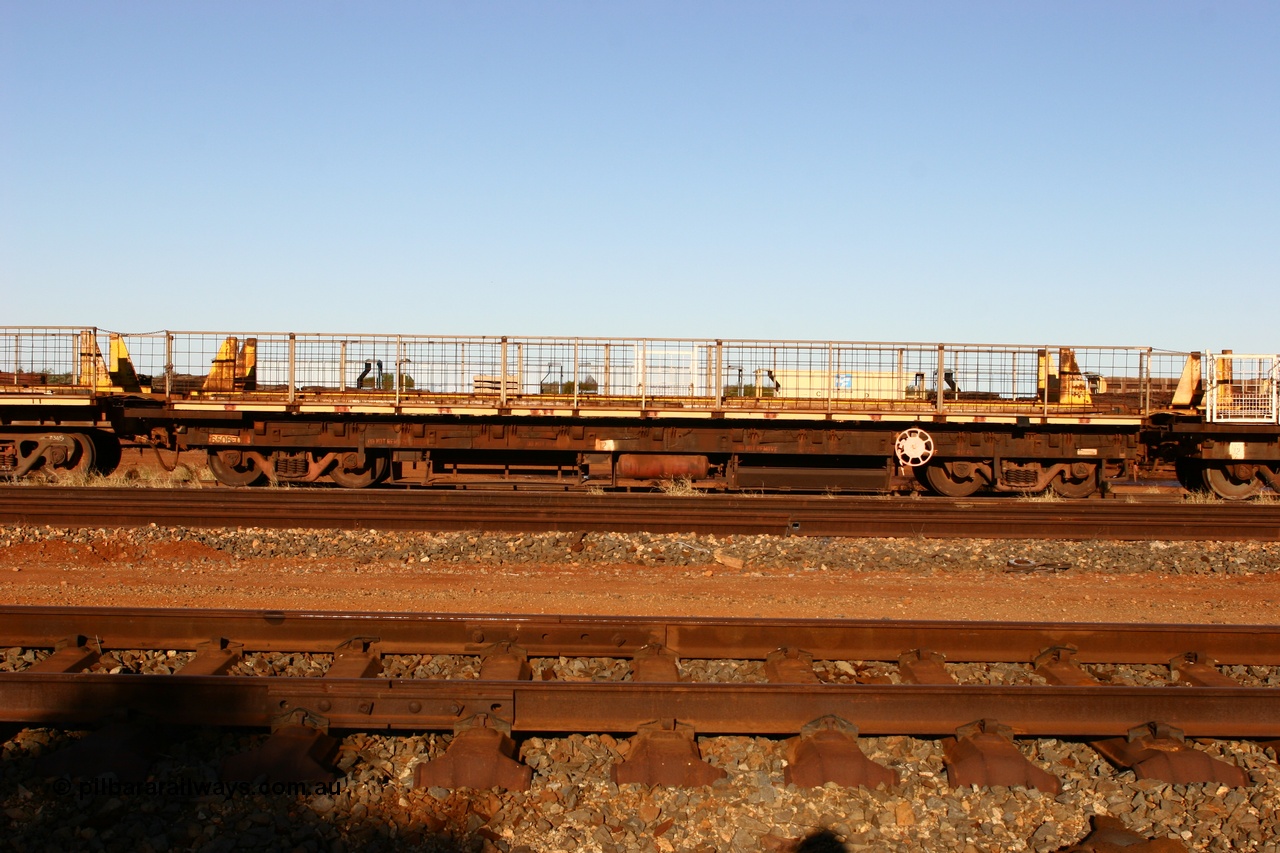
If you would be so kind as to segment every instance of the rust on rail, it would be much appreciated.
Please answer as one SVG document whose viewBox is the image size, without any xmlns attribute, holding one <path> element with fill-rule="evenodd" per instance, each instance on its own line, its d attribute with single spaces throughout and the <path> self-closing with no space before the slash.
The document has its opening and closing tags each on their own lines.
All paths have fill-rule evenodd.
<svg viewBox="0 0 1280 853">
<path fill-rule="evenodd" d="M 773 659 L 786 648 L 795 662 L 815 659 L 896 660 L 909 650 L 927 649 L 940 660 L 1032 663 L 1052 649 L 1070 649 L 1076 662 L 1147 663 L 1210 659 L 1220 663 L 1280 664 L 1280 631 L 1262 626 L 1105 625 L 733 619 L 637 619 L 601 617 L 448 615 L 197 610 L 0 607 L 0 644 L 60 650 L 31 671 L 0 674 L 0 719 L 48 723 L 82 722 L 108 708 L 125 708 L 191 722 L 258 726 L 299 711 L 321 716 L 337 727 L 447 728 L 464 717 L 492 713 L 525 730 L 628 730 L 647 720 L 673 716 L 702 730 L 792 733 L 824 715 L 856 720 L 861 732 L 946 733 L 975 719 L 996 718 L 1023 734 L 1117 735 L 1155 719 L 1195 736 L 1280 736 L 1280 692 L 1236 686 L 1225 674 L 1176 691 L 1089 685 L 992 687 L 951 684 L 857 685 L 813 684 L 811 679 L 787 678 L 770 685 L 652 683 L 538 684 L 520 680 L 459 683 L 344 676 L 341 666 L 324 679 L 254 678 L 219 676 L 244 651 L 351 651 L 357 640 L 364 656 L 401 652 L 483 654 L 494 648 L 519 648 L 524 655 L 641 657 L 654 647 L 681 658 Z M 77 671 L 106 651 L 131 648 L 198 650 L 182 676 L 113 677 Z M 350 672 L 372 677 L 379 669 L 368 660 Z"/>
<path fill-rule="evenodd" d="M 514 731 L 553 732 L 634 731 L 654 719 L 675 718 L 705 734 L 795 734 L 814 720 L 830 715 L 854 721 L 863 734 L 945 735 L 976 719 L 996 718 L 1022 736 L 1106 737 L 1126 735 L 1138 721 L 1157 719 L 1178 727 L 1190 737 L 1265 738 L 1280 737 L 1280 692 L 1266 688 L 1190 688 L 945 685 L 858 685 L 507 682 L 206 676 L 16 673 L 0 674 L 0 721 L 47 725 L 85 724 L 122 710 L 178 724 L 267 727 L 295 710 L 309 711 L 333 729 L 378 730 L 450 730 L 457 722 L 478 714 L 493 714 L 509 721 Z"/>
<path fill-rule="evenodd" d="M 688 497 L 646 494 L 578 494 L 551 492 L 262 490 L 57 487 L 0 487 L 0 522 L 80 527 L 125 527 L 158 524 L 204 527 L 256 526 L 260 527 L 448 531 L 478 529 L 513 532 L 590 531 L 876 537 L 1117 539 L 1128 540 L 1243 540 L 1280 541 L 1280 506 L 1265 504 L 1180 504 L 1107 501 L 1030 502 L 997 498 L 901 500 L 849 497 L 768 495 L 757 497 L 710 494 Z"/>
<path fill-rule="evenodd" d="M 530 656 L 633 657 L 656 645 L 684 658 L 735 658 L 765 660 L 773 651 L 793 646 L 816 658 L 897 661 L 905 651 L 928 648 L 953 662 L 1034 662 L 1047 649 L 1070 648 L 1079 663 L 1164 664 L 1192 653 L 1223 664 L 1280 665 L 1280 630 L 1273 626 L 1191 624 L 968 622 L 964 621 L 634 617 L 539 615 L 391 613 L 260 610 L 69 608 L 41 606 L 0 606 L 0 645 L 52 648 L 76 637 L 89 639 L 99 651 L 115 649 L 195 650 L 215 637 L 233 641 L 247 651 L 331 652 L 354 638 L 375 639 L 382 653 L 478 654 L 499 642 L 521 646 Z"/>
</svg>

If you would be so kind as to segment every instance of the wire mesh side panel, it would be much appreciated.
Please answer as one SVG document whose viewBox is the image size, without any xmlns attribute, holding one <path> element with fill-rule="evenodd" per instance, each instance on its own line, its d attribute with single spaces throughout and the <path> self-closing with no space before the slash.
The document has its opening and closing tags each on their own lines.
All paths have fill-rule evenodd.
<svg viewBox="0 0 1280 853">
<path fill-rule="evenodd" d="M 423 387 L 421 376 L 432 368 L 426 353 L 414 345 L 419 339 L 400 336 L 372 335 L 294 335 L 292 343 L 292 384 L 296 392 L 307 398 L 351 400 L 363 395 L 378 398 L 412 393 Z M 259 362 L 265 382 L 288 375 L 291 366 L 287 361 L 277 362 L 268 355 L 267 362 Z"/>
<path fill-rule="evenodd" d="M 728 406 L 755 401 L 756 406 L 843 409 L 870 408 L 984 413 L 1007 412 L 1138 411 L 1149 393 L 1150 351 L 1136 348 L 1080 348 L 901 343 L 752 342 L 726 342 L 721 353 L 720 386 Z M 1168 380 L 1169 397 L 1175 382 Z"/>
<path fill-rule="evenodd" d="M 166 376 L 167 390 L 178 395 L 201 391 L 213 367 L 213 363 L 227 339 L 237 336 L 213 333 L 174 332 L 169 337 L 166 361 L 161 367 L 161 373 Z"/>
<path fill-rule="evenodd" d="M 509 341 L 507 347 L 507 368 L 516 379 L 517 395 L 524 396 L 577 397 L 589 400 L 637 394 L 636 351 L 628 342 L 592 339 L 520 338 Z"/>
<path fill-rule="evenodd" d="M 1136 381 L 1129 375 L 1122 374 L 1117 371 L 1106 376 L 1109 392 L 1120 396 L 1120 403 L 1132 403 L 1136 393 L 1138 409 L 1144 414 L 1169 409 L 1174 406 L 1176 393 L 1184 382 L 1192 382 L 1194 364 L 1198 367 L 1198 354 L 1177 351 L 1146 349 L 1140 351 L 1139 377 Z M 1186 387 L 1186 394 L 1194 396 L 1196 390 L 1192 387 Z"/>
<path fill-rule="evenodd" d="M 1167 407 L 1172 398 L 1186 354 L 1160 353 L 1158 359 L 1150 348 L 1041 346 L 1037 347 L 990 347 L 970 345 L 949 345 L 943 348 L 943 400 L 948 409 L 984 408 L 1013 413 L 1138 415 L 1157 407 Z"/>
<path fill-rule="evenodd" d="M 640 372 L 640 395 L 656 399 L 673 399 L 688 398 L 695 402 L 699 399 L 705 404 L 715 390 L 707 388 L 708 344 L 699 341 L 664 339 L 642 339 L 636 343 Z"/>
<path fill-rule="evenodd" d="M 641 351 L 636 342 L 593 339 L 578 341 L 576 352 L 567 354 L 570 371 L 576 379 L 579 398 L 586 394 L 588 400 L 638 396 L 641 383 L 639 367 L 642 361 Z M 559 389 L 560 393 L 572 391 L 561 382 Z M 552 378 L 549 371 L 543 374 L 548 379 Z"/>
<path fill-rule="evenodd" d="M 572 396 L 577 388 L 578 393 L 588 393 L 588 385 L 595 385 L 589 393 L 601 393 L 601 384 L 607 385 L 607 377 L 596 377 L 596 354 L 589 341 L 549 338 L 515 338 L 507 340 L 505 358 L 508 381 L 508 396 L 526 397 L 544 395 L 549 397 Z"/>
<path fill-rule="evenodd" d="M 1157 354 L 1148 348 L 1076 348 L 1069 351 L 1059 348 L 1057 386 L 1066 406 L 1086 406 L 1103 413 L 1132 415 L 1147 412 L 1155 408 L 1167 408 L 1173 396 L 1184 358 L 1170 353 Z"/>
<path fill-rule="evenodd" d="M 752 403 L 769 406 L 801 405 L 801 401 L 829 399 L 829 375 L 830 359 L 827 347 L 802 344 L 760 341 L 726 341 L 721 345 L 719 371 L 712 393 L 721 395 L 728 406 Z"/>
<path fill-rule="evenodd" d="M 87 332 L 89 341 L 93 339 L 93 331 L 66 327 L 49 328 L 27 327 L 0 327 L 0 390 L 11 391 L 34 387 L 67 387 L 84 385 L 85 367 L 81 353 L 81 343 Z"/>
<path fill-rule="evenodd" d="M 498 396 L 503 380 L 501 339 L 488 337 L 415 337 L 399 338 L 403 391 L 419 394 L 453 397 L 462 396 Z M 506 377 L 509 390 L 511 376 Z"/>
<path fill-rule="evenodd" d="M 926 374 L 930 392 L 943 408 L 961 408 L 980 405 L 987 410 L 1006 411 L 1022 411 L 1043 405 L 1044 400 L 1042 374 L 1049 352 L 1042 348 L 996 348 L 952 345 L 940 347 L 932 375 Z"/>
<path fill-rule="evenodd" d="M 814 410 L 927 411 L 962 413 L 1137 412 L 1169 405 L 1186 355 L 1133 348 L 1084 348 L 934 344 L 595 338 L 514 338 L 295 334 L 285 333 L 163 332 L 123 336 L 143 387 L 185 396 L 245 395 L 256 399 L 405 401 L 439 399 L 450 405 L 493 405 L 494 396 L 535 406 L 541 397 L 547 405 L 646 405 Z M 56 381 L 75 381 L 82 369 L 77 330 L 8 330 L 0 338 L 0 386 L 39 369 Z"/>
<path fill-rule="evenodd" d="M 125 351 L 121 355 L 127 355 L 136 375 L 137 380 L 141 388 L 160 393 L 166 392 L 166 380 L 169 375 L 168 333 L 163 331 L 142 333 L 107 333 L 104 345 L 110 353 L 110 338 L 117 337 L 124 343 Z"/>
<path fill-rule="evenodd" d="M 1259 423 L 1279 423 L 1280 401 L 1277 396 L 1277 381 L 1280 377 L 1280 355 L 1209 354 L 1205 357 L 1205 372 L 1208 382 L 1206 397 L 1207 419 L 1212 422 Z"/>
</svg>

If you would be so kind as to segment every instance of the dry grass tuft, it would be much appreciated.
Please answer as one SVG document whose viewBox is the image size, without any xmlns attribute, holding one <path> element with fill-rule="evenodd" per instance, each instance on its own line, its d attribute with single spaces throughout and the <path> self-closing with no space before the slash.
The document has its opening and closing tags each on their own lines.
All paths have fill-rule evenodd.
<svg viewBox="0 0 1280 853">
<path fill-rule="evenodd" d="M 665 495 L 680 497 L 700 496 L 707 493 L 697 488 L 689 477 L 682 478 L 663 480 L 658 483 L 659 488 Z"/>
<path fill-rule="evenodd" d="M 10 484 L 35 486 L 50 485 L 93 488 L 164 488 L 201 487 L 215 482 L 212 473 L 205 467 L 194 468 L 185 464 L 179 464 L 170 472 L 159 472 L 149 469 L 127 469 L 105 475 L 94 472 L 73 472 L 67 473 L 37 472 Z"/>
</svg>

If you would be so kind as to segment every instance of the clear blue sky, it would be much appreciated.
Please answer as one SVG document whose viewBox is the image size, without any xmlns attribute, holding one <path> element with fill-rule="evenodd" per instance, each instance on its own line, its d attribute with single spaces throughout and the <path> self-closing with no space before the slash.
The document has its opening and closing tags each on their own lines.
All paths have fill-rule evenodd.
<svg viewBox="0 0 1280 853">
<path fill-rule="evenodd" d="M 1272 2 L 369 2 L 0 2 L 0 324 L 84 324 L 129 331 L 173 329 L 1081 343 L 1280 352 L 1280 4 Z"/>
</svg>

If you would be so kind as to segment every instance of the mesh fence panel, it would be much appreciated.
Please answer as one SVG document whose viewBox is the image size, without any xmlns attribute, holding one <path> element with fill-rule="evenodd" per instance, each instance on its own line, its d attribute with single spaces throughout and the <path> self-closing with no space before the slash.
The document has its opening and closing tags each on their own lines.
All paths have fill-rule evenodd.
<svg viewBox="0 0 1280 853">
<path fill-rule="evenodd" d="M 1142 348 L 790 341 L 614 338 L 518 338 L 167 331 L 122 335 L 143 387 L 180 395 L 250 395 L 253 399 L 324 400 L 449 400 L 449 405 L 491 406 L 493 397 L 561 405 L 569 398 L 577 405 L 671 405 L 691 408 L 975 412 L 1131 412 L 1168 407 L 1187 359 L 1186 354 Z M 108 332 L 100 330 L 6 327 L 0 330 L 0 384 L 92 385 L 93 362 L 109 359 Z M 1256 384 L 1235 391 L 1232 399 L 1243 399 Z M 99 356 L 84 357 L 82 337 Z"/>
<path fill-rule="evenodd" d="M 1213 422 L 1277 423 L 1280 410 L 1277 385 L 1280 378 L 1280 356 L 1264 355 L 1219 354 L 1210 356 L 1205 366 L 1210 385 L 1207 397 L 1208 419 Z"/>
<path fill-rule="evenodd" d="M 68 327 L 46 328 L 5 327 L 0 338 L 0 385 L 21 387 L 40 386 L 70 386 L 79 384 L 81 374 L 80 343 L 82 330 Z"/>
</svg>

